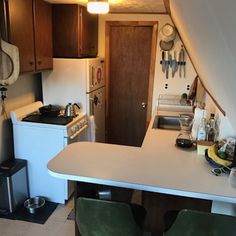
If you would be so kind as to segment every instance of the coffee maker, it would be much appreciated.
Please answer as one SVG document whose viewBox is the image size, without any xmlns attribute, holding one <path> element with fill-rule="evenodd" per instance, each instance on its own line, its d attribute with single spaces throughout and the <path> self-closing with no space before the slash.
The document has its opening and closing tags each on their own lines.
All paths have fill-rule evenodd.
<svg viewBox="0 0 236 236">
<path fill-rule="evenodd" d="M 189 114 L 180 114 L 179 117 L 179 121 L 181 129 L 179 134 L 176 140 L 176 145 L 182 148 L 191 148 L 193 145 L 193 141 L 191 133 L 191 130 L 193 122 L 193 115 Z"/>
</svg>

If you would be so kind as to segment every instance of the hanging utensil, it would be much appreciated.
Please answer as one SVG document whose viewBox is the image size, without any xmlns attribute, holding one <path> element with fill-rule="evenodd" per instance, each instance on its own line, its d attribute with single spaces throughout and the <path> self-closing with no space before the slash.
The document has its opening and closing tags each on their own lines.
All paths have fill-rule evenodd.
<svg viewBox="0 0 236 236">
<path fill-rule="evenodd" d="M 169 73 L 169 51 L 167 51 L 165 56 L 166 62 L 166 79 L 168 79 Z"/>
<path fill-rule="evenodd" d="M 186 73 L 186 58 L 185 51 L 182 45 L 182 58 L 183 56 L 182 60 L 183 72 L 183 76 L 185 79 Z"/>
<path fill-rule="evenodd" d="M 183 59 L 184 55 L 183 54 L 184 52 L 182 47 L 179 53 L 178 63 L 179 67 L 179 77 L 182 78 L 182 74 L 183 64 Z"/>
<path fill-rule="evenodd" d="M 172 53 L 168 51 L 168 62 L 171 69 L 172 67 Z"/>
<path fill-rule="evenodd" d="M 176 51 L 173 51 L 172 54 L 172 78 L 174 78 L 174 76 L 178 68 L 178 64 L 176 56 Z"/>
<path fill-rule="evenodd" d="M 172 49 L 174 45 L 174 41 L 164 42 L 166 41 L 161 40 L 159 44 L 160 48 L 165 51 L 167 51 Z"/>
<path fill-rule="evenodd" d="M 162 66 L 162 72 L 165 73 L 165 52 L 163 49 L 162 54 L 162 58 L 161 62 Z"/>
</svg>

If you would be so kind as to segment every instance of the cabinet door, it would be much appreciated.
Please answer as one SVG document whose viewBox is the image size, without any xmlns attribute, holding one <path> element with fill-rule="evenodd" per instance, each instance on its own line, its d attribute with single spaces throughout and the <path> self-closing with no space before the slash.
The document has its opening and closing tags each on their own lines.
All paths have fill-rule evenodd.
<svg viewBox="0 0 236 236">
<path fill-rule="evenodd" d="M 5 5 L 4 0 L 0 0 L 0 35 L 3 40 L 8 41 L 7 32 L 7 17 Z"/>
<path fill-rule="evenodd" d="M 78 57 L 95 56 L 97 55 L 98 33 L 98 15 L 93 15 L 88 13 L 86 8 L 82 6 L 75 4 L 53 4 L 53 53 L 55 57 Z"/>
<path fill-rule="evenodd" d="M 97 15 L 88 13 L 86 8 L 81 6 L 80 9 L 80 34 L 79 32 L 80 38 L 80 55 L 83 56 L 96 56 L 98 51 L 98 17 Z"/>
<path fill-rule="evenodd" d="M 45 2 L 42 0 L 34 0 L 34 16 L 35 42 L 35 61 L 36 71 L 47 69 L 52 69 L 52 21 L 51 17 L 52 17 L 51 5 L 49 3 Z"/>
<path fill-rule="evenodd" d="M 56 57 L 78 57 L 79 49 L 78 36 L 79 38 L 78 29 L 78 5 L 74 4 L 53 4 L 52 9 L 53 7 L 53 56 Z"/>
<path fill-rule="evenodd" d="M 29 72 L 34 71 L 35 67 L 34 58 L 34 47 L 33 24 L 33 11 L 32 0 L 5 0 L 5 4 L 8 11 L 9 20 L 8 31 L 9 42 L 15 45 L 19 48 L 20 62 L 20 69 L 21 73 L 24 72 Z"/>
</svg>

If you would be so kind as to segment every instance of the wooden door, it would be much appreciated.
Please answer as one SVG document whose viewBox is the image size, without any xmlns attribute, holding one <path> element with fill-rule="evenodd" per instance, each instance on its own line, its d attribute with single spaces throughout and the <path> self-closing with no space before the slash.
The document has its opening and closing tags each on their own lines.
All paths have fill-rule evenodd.
<svg viewBox="0 0 236 236">
<path fill-rule="evenodd" d="M 111 143 L 136 146 L 141 146 L 151 114 L 151 102 L 153 83 L 156 48 L 157 26 L 157 22 L 107 22 L 106 29 L 107 38 L 106 45 L 107 70 L 108 88 L 108 121 L 107 134 L 108 142 Z"/>
<path fill-rule="evenodd" d="M 41 0 L 34 0 L 34 11 L 35 19 L 34 17 L 35 41 L 35 57 L 36 69 L 37 71 L 47 69 L 51 69 L 52 67 L 52 15 L 51 4 Z"/>
<path fill-rule="evenodd" d="M 19 48 L 20 62 L 20 72 L 31 72 L 35 70 L 34 48 L 33 21 L 33 11 L 32 0 L 5 0 L 5 4 L 8 11 L 9 22 L 8 29 L 8 35 L 10 43 L 14 44 Z"/>
</svg>

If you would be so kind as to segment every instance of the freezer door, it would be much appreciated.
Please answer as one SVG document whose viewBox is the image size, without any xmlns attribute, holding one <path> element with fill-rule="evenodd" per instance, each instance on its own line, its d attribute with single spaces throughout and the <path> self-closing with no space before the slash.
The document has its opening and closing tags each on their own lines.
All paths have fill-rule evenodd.
<svg viewBox="0 0 236 236">
<path fill-rule="evenodd" d="M 91 123 L 92 122 L 95 121 L 95 141 L 98 142 L 105 142 L 105 87 L 103 87 L 99 89 L 92 92 L 88 94 L 88 108 L 89 108 L 87 112 L 89 114 Z M 93 124 L 91 125 L 90 126 L 90 139 L 92 142 L 94 138 L 92 137 L 94 132 L 93 128 Z"/>
<path fill-rule="evenodd" d="M 102 87 L 105 85 L 104 72 L 104 60 L 100 58 L 96 58 L 98 59 L 92 59 L 88 60 L 88 72 L 89 70 L 88 76 L 89 74 L 88 78 L 87 93 L 89 93 L 92 91 L 97 90 L 97 89 Z"/>
</svg>

